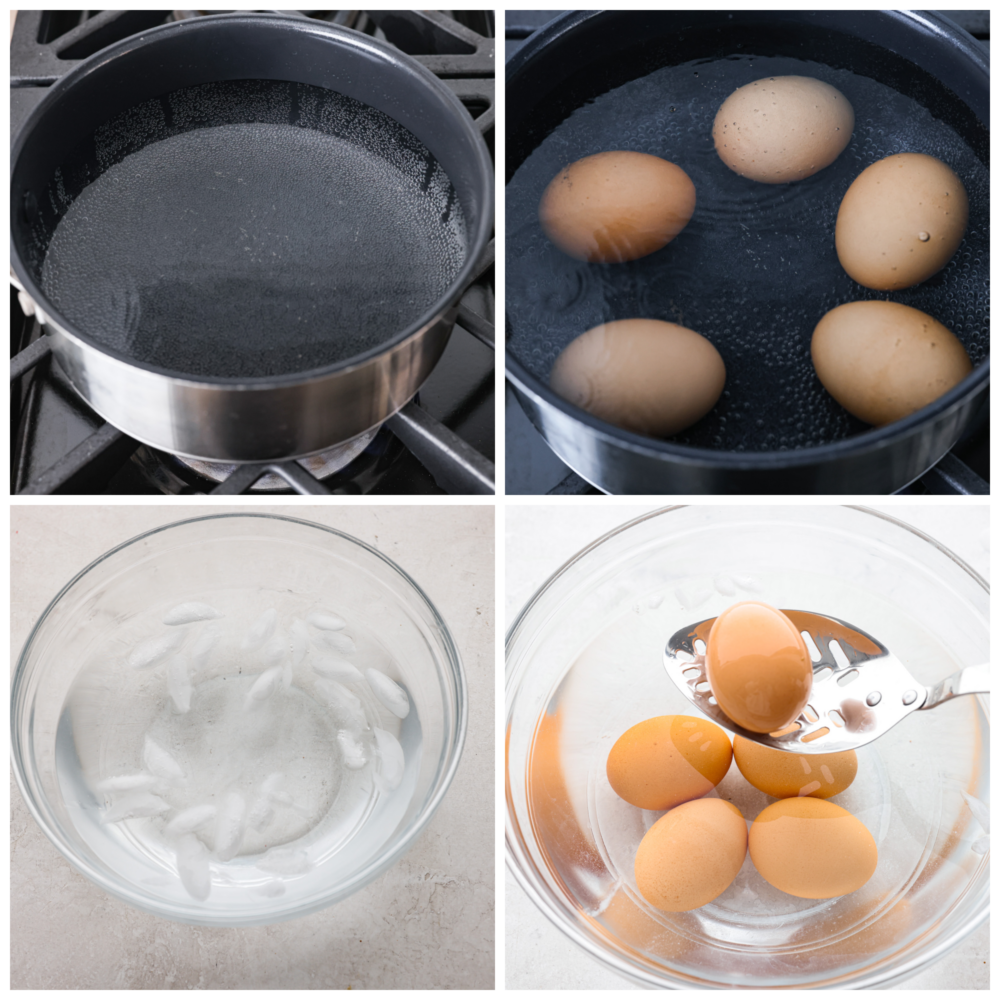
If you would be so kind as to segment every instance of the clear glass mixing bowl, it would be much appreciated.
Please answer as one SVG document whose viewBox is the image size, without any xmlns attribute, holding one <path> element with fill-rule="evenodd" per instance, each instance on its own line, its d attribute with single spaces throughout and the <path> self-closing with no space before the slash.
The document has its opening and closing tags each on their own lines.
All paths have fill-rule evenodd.
<svg viewBox="0 0 1000 1000">
<path fill-rule="evenodd" d="M 902 980 L 939 958 L 987 917 L 989 902 L 988 854 L 964 794 L 989 804 L 989 698 L 964 697 L 912 716 L 859 753 L 859 777 L 834 800 L 865 823 L 878 843 L 879 867 L 867 886 L 831 901 L 798 899 L 771 888 L 754 870 L 749 857 L 732 885 L 712 903 L 687 913 L 663 913 L 649 906 L 636 889 L 632 867 L 640 836 L 658 814 L 640 811 L 614 796 L 605 777 L 606 756 L 617 737 L 640 720 L 662 714 L 697 714 L 666 677 L 662 660 L 665 641 L 681 626 L 714 616 L 739 599 L 761 599 L 776 606 L 818 611 L 850 622 L 880 639 L 925 684 L 989 659 L 989 597 L 986 583 L 954 554 L 913 528 L 873 511 L 844 507 L 694 507 L 667 509 L 639 518 L 604 536 L 570 560 L 528 602 L 508 633 L 506 679 L 507 788 L 506 837 L 508 863 L 520 884 L 551 921 L 586 952 L 642 986 L 679 988 L 883 987 Z M 749 786 L 734 765 L 714 794 L 733 801 L 750 821 L 773 799 Z"/>
<path fill-rule="evenodd" d="M 186 923 L 222 926 L 259 925 L 305 915 L 343 899 L 381 874 L 408 850 L 440 804 L 457 768 L 467 725 L 467 690 L 460 657 L 445 623 L 417 583 L 376 549 L 332 529 L 297 519 L 258 514 L 226 514 L 178 522 L 140 535 L 103 555 L 64 586 L 35 625 L 21 653 L 12 684 L 12 737 L 15 772 L 24 798 L 43 831 L 77 869 L 108 892 L 143 910 Z M 380 704 L 363 682 L 347 682 L 371 723 L 394 733 L 404 753 L 404 774 L 397 789 L 380 791 L 374 774 L 384 763 L 372 759 L 361 771 L 347 768 L 309 658 L 293 668 L 282 714 L 240 743 L 224 741 L 199 706 L 228 697 L 229 721 L 244 725 L 238 710 L 259 673 L 241 640 L 271 606 L 285 623 L 314 609 L 330 609 L 345 618 L 358 650 L 349 657 L 359 666 L 375 665 L 407 689 L 411 710 L 401 721 Z M 163 827 L 172 814 L 106 822 L 109 795 L 100 787 L 116 775 L 143 771 L 144 732 L 172 737 L 175 753 L 228 755 L 219 772 L 256 784 L 264 768 L 295 754 L 281 769 L 287 780 L 273 790 L 276 816 L 259 836 L 247 835 L 240 854 L 230 860 L 211 859 L 211 890 L 204 902 L 192 897 L 179 878 L 177 851 Z M 210 657 L 223 664 L 200 688 L 197 674 L 189 714 L 176 711 L 164 662 L 141 671 L 128 664 L 128 656 L 145 637 L 166 632 L 161 619 L 171 608 L 189 601 L 206 602 L 227 617 L 188 625 L 188 650 L 209 625 L 220 632 Z M 246 719 L 271 719 L 259 709 Z"/>
</svg>

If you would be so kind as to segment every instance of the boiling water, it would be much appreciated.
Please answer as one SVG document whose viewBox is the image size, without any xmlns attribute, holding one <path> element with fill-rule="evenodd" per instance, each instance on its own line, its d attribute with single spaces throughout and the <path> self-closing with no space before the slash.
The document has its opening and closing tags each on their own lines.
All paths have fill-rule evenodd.
<svg viewBox="0 0 1000 1000">
<path fill-rule="evenodd" d="M 460 270 L 466 255 L 465 223 L 453 185 L 430 151 L 404 127 L 380 111 L 327 89 L 277 81 L 232 81 L 189 88 L 145 102 L 107 123 L 58 170 L 46 196 L 59 222 L 53 233 L 36 232 L 37 252 L 44 252 L 40 284 L 53 303 L 80 329 L 104 345 L 140 361 L 184 374 L 223 377 L 260 377 L 305 371 L 357 356 L 409 327 L 436 303 Z"/>
<path fill-rule="evenodd" d="M 315 886 L 351 875 L 391 837 L 412 802 L 421 760 L 422 736 L 417 710 L 408 696 L 398 668 L 374 636 L 348 622 L 344 631 L 307 625 L 310 607 L 272 611 L 261 592 L 235 590 L 211 594 L 211 606 L 226 617 L 164 627 L 164 607 L 131 618 L 91 652 L 64 704 L 57 733 L 56 760 L 62 794 L 74 826 L 93 854 L 122 876 L 179 905 L 190 906 L 193 899 L 221 906 L 267 897 L 305 895 Z"/>
<path fill-rule="evenodd" d="M 682 443 L 731 451 L 792 449 L 840 439 L 867 428 L 833 401 L 816 378 L 809 355 L 812 332 L 825 312 L 848 301 L 887 298 L 929 313 L 955 333 L 977 365 L 989 352 L 989 170 L 955 132 L 915 101 L 870 78 L 817 63 L 788 58 L 735 56 L 667 67 L 611 90 L 576 110 L 550 133 L 520 166 L 507 187 L 507 286 L 508 348 L 531 373 L 547 384 L 554 358 L 578 335 L 602 322 L 635 317 L 656 318 L 689 327 L 713 342 L 727 366 L 727 380 L 721 400 L 707 417 L 672 439 Z M 970 198 L 969 228 L 959 250 L 943 271 L 917 287 L 888 295 L 858 286 L 840 267 L 833 239 L 838 206 L 851 182 L 871 163 L 898 152 L 923 152 L 945 161 L 961 178 Z M 639 260 L 620 264 L 586 264 L 566 256 L 546 239 L 536 215 L 543 189 L 565 164 L 603 150 L 643 151 L 679 164 L 693 180 L 698 198 L 694 216 L 681 234 L 661 250 Z M 713 146 L 712 125 L 719 106 L 738 86 L 772 75 L 803 75 L 825 80 L 846 95 L 855 110 L 856 122 L 852 143 L 829 168 L 793 185 L 764 185 L 738 176 L 722 163 Z"/>
</svg>

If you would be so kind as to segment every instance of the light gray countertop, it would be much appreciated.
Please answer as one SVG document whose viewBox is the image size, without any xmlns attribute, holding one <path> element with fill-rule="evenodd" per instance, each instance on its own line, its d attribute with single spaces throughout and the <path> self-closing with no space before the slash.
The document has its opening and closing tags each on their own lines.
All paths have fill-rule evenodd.
<svg viewBox="0 0 1000 1000">
<path fill-rule="evenodd" d="M 11 511 L 11 646 L 13 666 L 32 625 L 54 595 L 78 571 L 113 546 L 155 526 L 206 513 L 246 511 L 283 513 L 335 527 L 372 545 L 403 568 L 421 585 L 447 622 L 462 655 L 468 679 L 470 712 L 467 740 L 457 775 L 443 802 L 414 847 L 393 868 L 347 900 L 310 916 L 264 927 L 228 929 L 187 926 L 145 914 L 104 893 L 69 864 L 40 831 L 11 779 L 11 989 L 193 989 L 493 988 L 494 982 L 494 509 L 490 506 L 191 506 L 174 504 L 134 506 L 14 506 Z"/>
<path fill-rule="evenodd" d="M 508 505 L 505 516 L 505 629 L 547 578 L 575 553 L 610 530 L 659 506 L 607 504 L 566 506 Z M 549 922 L 526 895 L 505 866 L 505 981 L 508 989 L 638 989 L 585 954 Z M 950 506 L 886 505 L 875 508 L 917 527 L 952 549 L 989 580 L 989 506 L 964 503 Z M 957 947 L 934 965 L 894 989 L 989 989 L 989 921 L 985 922 Z"/>
</svg>

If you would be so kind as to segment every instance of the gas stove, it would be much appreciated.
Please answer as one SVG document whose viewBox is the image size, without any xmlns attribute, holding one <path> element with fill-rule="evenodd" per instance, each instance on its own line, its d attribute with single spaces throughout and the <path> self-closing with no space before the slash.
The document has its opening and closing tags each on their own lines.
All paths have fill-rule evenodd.
<svg viewBox="0 0 1000 1000">
<path fill-rule="evenodd" d="M 506 489 L 507 494 L 534 495 L 596 495 L 602 492 L 574 472 L 558 458 L 528 419 L 509 383 L 506 387 L 505 411 Z M 946 494 L 989 494 L 990 434 L 988 420 L 984 419 L 937 464 L 916 482 L 898 492 L 907 495 Z M 505 12 L 505 60 L 509 60 L 532 34 L 564 11 L 537 11 L 518 10 Z M 941 13 L 964 28 L 989 48 L 989 11 L 942 11 Z"/>
<path fill-rule="evenodd" d="M 492 493 L 494 445 L 493 243 L 460 301 L 457 322 L 445 352 L 415 399 L 379 428 L 309 459 L 237 466 L 191 460 L 150 449 L 104 421 L 76 393 L 52 356 L 29 301 L 11 288 L 11 494 L 393 494 Z M 306 11 L 293 13 L 338 24 L 390 42 L 434 72 L 466 106 L 494 155 L 494 16 L 492 11 Z M 166 22 L 222 11 L 20 11 L 11 40 L 11 139 L 49 86 L 86 58 L 108 45 Z"/>
</svg>

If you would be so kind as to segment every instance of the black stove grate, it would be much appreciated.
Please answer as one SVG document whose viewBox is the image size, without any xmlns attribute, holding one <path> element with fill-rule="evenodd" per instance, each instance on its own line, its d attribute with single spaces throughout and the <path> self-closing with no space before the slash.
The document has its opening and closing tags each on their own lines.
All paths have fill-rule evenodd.
<svg viewBox="0 0 1000 1000">
<path fill-rule="evenodd" d="M 269 491 L 269 495 L 493 493 L 494 421 L 494 247 L 491 241 L 474 280 L 460 300 L 457 323 L 447 349 L 417 398 L 387 422 L 364 451 L 346 467 L 320 481 L 297 461 L 240 466 L 220 483 L 203 477 L 169 455 L 154 452 L 107 423 L 80 399 L 49 353 L 47 342 L 28 302 L 11 288 L 11 492 L 18 494 L 237 494 L 257 492 L 253 486 L 270 473 L 279 477 L 289 488 Z M 457 96 L 470 113 L 494 155 L 495 18 L 492 11 L 307 11 L 295 13 L 348 27 L 388 41 L 433 71 Z M 168 21 L 199 15 L 189 11 L 20 11 L 11 42 L 11 138 L 51 85 L 81 61 L 112 43 Z"/>
</svg>

